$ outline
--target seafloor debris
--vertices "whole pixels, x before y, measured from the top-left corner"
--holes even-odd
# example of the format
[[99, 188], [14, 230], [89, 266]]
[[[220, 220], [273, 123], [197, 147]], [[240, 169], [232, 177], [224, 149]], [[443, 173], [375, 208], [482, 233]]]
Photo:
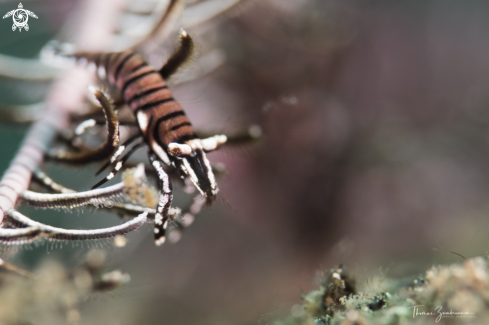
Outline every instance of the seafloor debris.
[[316, 317], [320, 317], [324, 315], [334, 316], [336, 311], [345, 309], [341, 301], [342, 298], [356, 293], [355, 288], [355, 280], [345, 272], [341, 264], [338, 268], [330, 270], [328, 275], [321, 285], [319, 290], [314, 291], [304, 296], [304, 308], [309, 315]]
[[477, 257], [466, 261], [462, 264], [455, 264], [447, 266], [434, 266], [428, 270], [423, 278], [414, 280], [409, 286], [404, 286], [401, 281], [383, 279], [384, 286], [366, 286], [373, 291], [355, 292], [355, 280], [346, 274], [342, 267], [332, 269], [327, 278], [321, 285], [319, 289], [311, 292], [303, 297], [304, 304], [299, 308], [292, 307], [292, 316], [271, 323], [275, 325], [313, 325], [318, 324], [337, 325], [432, 324], [484, 324], [489, 323], [489, 277], [488, 268], [489, 264], [487, 258]]

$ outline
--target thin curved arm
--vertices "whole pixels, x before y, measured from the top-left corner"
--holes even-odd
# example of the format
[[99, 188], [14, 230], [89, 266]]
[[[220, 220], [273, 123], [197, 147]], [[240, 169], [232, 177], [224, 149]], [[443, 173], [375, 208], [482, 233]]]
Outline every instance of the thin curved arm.
[[[80, 164], [103, 160], [103, 159], [107, 158], [118, 148], [119, 142], [119, 123], [118, 118], [113, 106], [110, 101], [102, 91], [93, 87], [91, 90], [101, 106], [106, 119], [107, 131], [106, 141], [99, 147], [95, 149], [81, 152], [69, 152], [61, 150], [54, 150], [50, 152], [50, 158], [61, 162], [73, 164]], [[77, 129], [76, 133], [82, 132]], [[88, 120], [93, 122], [94, 125], [95, 120]]]
[[31, 81], [38, 81], [43, 82], [51, 80], [61, 75], [61, 70], [45, 64], [37, 59], [23, 59], [1, 54], [0, 55], [0, 76], [13, 79]]
[[179, 17], [183, 11], [184, 7], [184, 0], [170, 0], [168, 5], [160, 19], [154, 27], [150, 33], [136, 43], [130, 46], [132, 48], [139, 48], [149, 52], [156, 47], [172, 32], [174, 23]]
[[137, 217], [123, 224], [116, 226], [107, 228], [91, 230], [73, 230], [54, 227], [40, 223], [29, 218], [14, 209], [7, 210], [8, 222], [15, 226], [22, 227], [36, 227], [40, 228], [44, 236], [51, 240], [68, 240], [72, 241], [77, 240], [92, 240], [112, 238], [118, 235], [124, 235], [138, 228], [146, 222], [148, 212], [143, 212]]
[[22, 203], [40, 208], [65, 208], [70, 209], [91, 204], [97, 207], [102, 206], [108, 206], [112, 205], [111, 199], [122, 195], [124, 190], [124, 183], [119, 183], [105, 188], [92, 190], [81, 192], [55, 194], [34, 192], [27, 190], [22, 192], [21, 195]]
[[[89, 78], [88, 72], [74, 69], [68, 71], [62, 79], [54, 85], [48, 97], [46, 105], [46, 111], [42, 118], [32, 126], [14, 159], [0, 181], [0, 225], [7, 212], [6, 211], [14, 207], [20, 193], [28, 188], [32, 174], [43, 161], [44, 153], [50, 145], [58, 129], [67, 128], [69, 120], [69, 112], [79, 108], [84, 95]], [[96, 0], [92, 0], [79, 3], [85, 7], [77, 12], [82, 22], [78, 29], [77, 42], [84, 50], [102, 50], [110, 41], [112, 18], [117, 16], [120, 0], [109, 0], [101, 2]], [[96, 27], [92, 26], [95, 19], [99, 22]]]
[[8, 246], [21, 245], [29, 243], [34, 241], [40, 238], [42, 234], [41, 228], [37, 226], [30, 226], [32, 227], [18, 229], [6, 228], [8, 229], [0, 228], [0, 244]]

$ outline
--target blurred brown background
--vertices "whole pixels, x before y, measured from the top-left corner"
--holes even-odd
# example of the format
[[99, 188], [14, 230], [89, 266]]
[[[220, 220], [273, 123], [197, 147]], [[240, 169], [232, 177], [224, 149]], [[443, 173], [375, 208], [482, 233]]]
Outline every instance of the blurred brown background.
[[[487, 254], [489, 247], [489, 132], [489, 4], [483, 1], [380, 1], [268, 0], [254, 1], [231, 12], [227, 18], [211, 22], [205, 32], [190, 30], [202, 50], [215, 46], [224, 49], [228, 59], [220, 69], [196, 81], [173, 87], [174, 93], [198, 128], [229, 132], [241, 130], [254, 122], [264, 129], [261, 143], [244, 149], [224, 149], [209, 156], [212, 162], [225, 162], [228, 174], [219, 180], [219, 186], [231, 205], [218, 203], [200, 215], [178, 243], [160, 248], [154, 247], [150, 226], [131, 235], [126, 249], [109, 248], [109, 261], [132, 276], [131, 284], [113, 295], [92, 299], [83, 307], [82, 318], [88, 324], [263, 324], [301, 301], [300, 295], [314, 288], [315, 273], [343, 263], [360, 279], [375, 275], [380, 267], [389, 268], [388, 276], [401, 277], [420, 274], [433, 263], [458, 262], [461, 258], [447, 251], [454, 251], [468, 257]], [[72, 228], [117, 223], [119, 218], [105, 214], [71, 214], [22, 209], [42, 221]], [[43, 258], [59, 258], [69, 265], [86, 252], [82, 249], [54, 250], [48, 255], [45, 247], [20, 252], [12, 260], [31, 269]], [[60, 26], [55, 13], [66, 14], [74, 3], [27, 2], [38, 17], [44, 17], [45, 39]], [[75, 171], [67, 167], [45, 166], [53, 177], [80, 190], [94, 184], [90, 177], [97, 166]], [[22, 134], [12, 135], [12, 126], [1, 125], [1, 143], [12, 142], [1, 161], [6, 167]], [[185, 194], [177, 188], [177, 204], [188, 204]], [[2, 22], [1, 38], [10, 33], [10, 22]], [[4, 45], [1, 52], [11, 54], [8, 45]], [[0, 9], [13, 7], [13, 1]], [[28, 36], [34, 38], [33, 26]]]

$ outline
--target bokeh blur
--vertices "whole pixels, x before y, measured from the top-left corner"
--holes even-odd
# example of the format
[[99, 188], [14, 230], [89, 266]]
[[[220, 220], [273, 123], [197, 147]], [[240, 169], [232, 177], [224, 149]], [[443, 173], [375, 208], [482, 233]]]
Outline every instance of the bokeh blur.
[[[426, 1], [244, 0], [244, 4], [222, 16], [190, 31], [202, 52], [209, 48], [223, 49], [227, 59], [219, 69], [194, 81], [172, 87], [174, 94], [196, 127], [209, 132], [239, 132], [256, 123], [264, 133], [259, 143], [238, 148], [225, 148], [208, 156], [213, 163], [224, 162], [227, 172], [217, 181], [225, 198], [203, 212], [178, 243], [154, 247], [151, 225], [129, 235], [126, 248], [106, 247], [109, 265], [131, 274], [131, 282], [113, 294], [88, 299], [80, 309], [83, 324], [264, 324], [301, 301], [301, 295], [314, 287], [315, 273], [343, 263], [359, 279], [375, 275], [381, 267], [394, 279], [419, 274], [433, 264], [460, 261], [451, 251], [469, 257], [489, 254], [489, 72], [489, 3], [482, 1]], [[0, 53], [33, 59], [41, 47], [59, 31], [77, 1], [23, 1], [24, 6], [38, 15], [28, 32], [11, 32], [11, 19], [0, 20]], [[98, 228], [120, 223], [119, 217], [96, 211], [39, 211], [24, 207], [20, 210], [36, 220], [67, 228]], [[33, 271], [47, 259], [58, 260], [68, 268], [78, 265], [89, 247], [40, 247], [5, 253], [10, 262]], [[49, 90], [49, 83], [15, 81], [0, 79], [0, 103], [5, 104], [27, 104], [40, 102]], [[96, 165], [76, 168], [45, 163], [43, 167], [56, 181], [81, 191], [93, 185]], [[29, 125], [0, 122], [0, 170], [6, 170]], [[191, 198], [177, 187], [175, 205], [187, 205]], [[17, 2], [1, 2], [0, 13], [15, 9]], [[138, 159], [146, 159], [143, 151]]]

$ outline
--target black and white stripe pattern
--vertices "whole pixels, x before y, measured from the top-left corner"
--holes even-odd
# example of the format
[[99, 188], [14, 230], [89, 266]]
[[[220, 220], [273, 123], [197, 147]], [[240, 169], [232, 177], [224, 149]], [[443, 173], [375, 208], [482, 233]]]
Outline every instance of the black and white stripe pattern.
[[113, 163], [119, 160], [119, 158], [125, 150], [130, 145], [137, 140], [141, 140], [141, 136], [142, 135], [138, 134], [137, 135], [132, 137], [127, 140], [121, 145], [119, 147], [111, 157], [109, 161], [106, 162], [95, 174], [96, 177], [98, 175]]
[[[91, 189], [96, 189], [110, 180], [115, 177], [115, 176], [120, 170], [123, 166], [124, 164], [130, 157], [133, 154], [139, 149], [145, 145], [142, 138], [138, 137], [140, 141], [125, 154], [120, 160], [116, 157], [114, 161], [118, 161], [117, 162], [113, 170], [103, 179], [92, 187]], [[106, 167], [102, 167], [100, 171], [101, 172]], [[107, 166], [111, 164], [109, 162], [109, 164]]]
[[165, 243], [166, 237], [166, 231], [168, 224], [168, 216], [169, 210], [171, 206], [173, 196], [172, 193], [172, 186], [168, 175], [163, 168], [163, 164], [153, 152], [149, 152], [149, 158], [151, 163], [158, 177], [159, 182], [158, 187], [160, 189], [159, 194], [159, 199], [156, 211], [155, 218], [155, 227], [154, 231], [155, 239], [155, 244], [159, 246]]

